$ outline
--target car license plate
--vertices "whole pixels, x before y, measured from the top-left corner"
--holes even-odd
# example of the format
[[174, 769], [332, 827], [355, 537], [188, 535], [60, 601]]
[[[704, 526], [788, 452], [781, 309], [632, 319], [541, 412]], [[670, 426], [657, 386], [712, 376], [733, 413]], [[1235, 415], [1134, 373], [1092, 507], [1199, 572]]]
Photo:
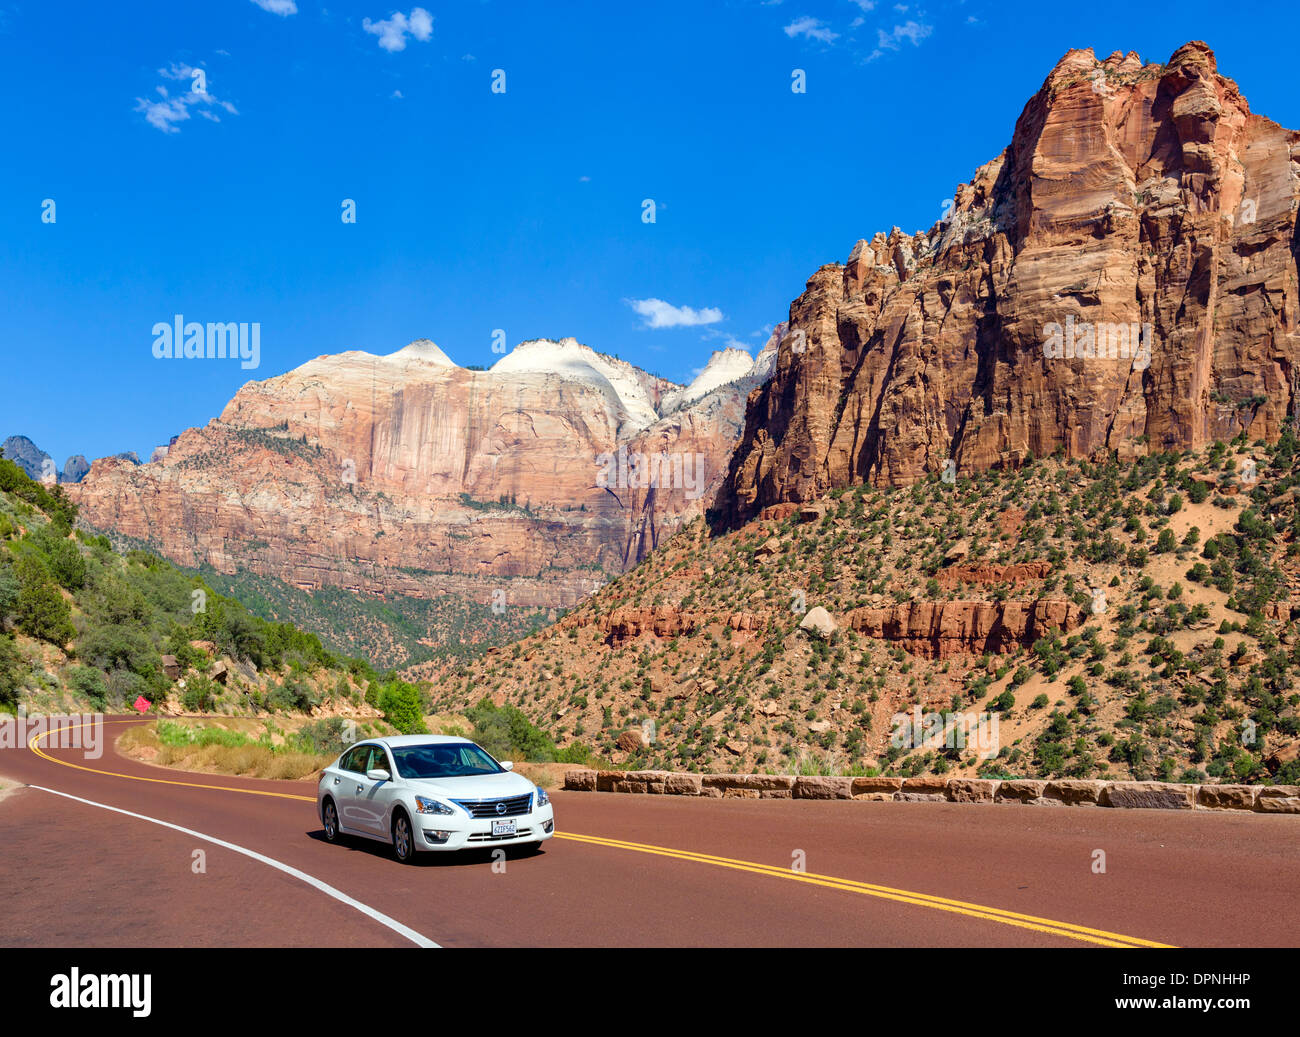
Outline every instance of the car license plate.
[[492, 823], [492, 836], [496, 837], [505, 836], [512, 836], [517, 834], [517, 821], [513, 819], [509, 820], [494, 820]]

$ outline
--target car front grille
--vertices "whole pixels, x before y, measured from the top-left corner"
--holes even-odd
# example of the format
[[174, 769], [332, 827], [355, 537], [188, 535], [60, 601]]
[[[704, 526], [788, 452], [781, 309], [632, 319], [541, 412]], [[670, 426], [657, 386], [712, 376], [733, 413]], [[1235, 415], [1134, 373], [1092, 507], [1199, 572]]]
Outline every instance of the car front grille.
[[466, 842], [475, 843], [479, 843], [508, 840], [526, 837], [532, 834], [531, 829], [527, 828], [523, 828], [512, 835], [503, 835], [495, 836], [486, 833], [470, 834]]
[[[474, 819], [489, 819], [519, 816], [529, 813], [531, 808], [532, 794], [496, 799], [470, 800], [451, 800], [468, 812]], [[505, 804], [505, 811], [498, 811], [497, 804]]]

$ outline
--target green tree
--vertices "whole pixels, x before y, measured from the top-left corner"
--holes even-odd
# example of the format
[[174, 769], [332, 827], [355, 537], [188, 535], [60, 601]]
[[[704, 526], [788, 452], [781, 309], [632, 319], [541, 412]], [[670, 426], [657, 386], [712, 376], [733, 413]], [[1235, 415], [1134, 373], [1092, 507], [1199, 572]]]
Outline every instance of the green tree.
[[71, 620], [71, 609], [47, 574], [44, 568], [35, 558], [26, 557], [19, 560], [17, 571], [20, 588], [14, 611], [15, 622], [20, 630], [32, 637], [63, 647], [77, 635]]
[[386, 686], [380, 693], [378, 706], [387, 721], [403, 734], [428, 733], [423, 718], [423, 700], [418, 687], [403, 681], [397, 680]]
[[75, 542], [62, 535], [60, 529], [52, 523], [45, 526], [29, 538], [44, 557], [50, 574], [57, 583], [70, 591], [78, 591], [84, 587], [87, 573], [86, 563]]
[[17, 693], [29, 671], [29, 667], [18, 648], [15, 639], [7, 634], [0, 633], [0, 707], [13, 707], [17, 702]]
[[20, 590], [20, 583], [14, 571], [13, 567], [6, 558], [0, 558], [0, 626], [5, 619], [14, 614]]

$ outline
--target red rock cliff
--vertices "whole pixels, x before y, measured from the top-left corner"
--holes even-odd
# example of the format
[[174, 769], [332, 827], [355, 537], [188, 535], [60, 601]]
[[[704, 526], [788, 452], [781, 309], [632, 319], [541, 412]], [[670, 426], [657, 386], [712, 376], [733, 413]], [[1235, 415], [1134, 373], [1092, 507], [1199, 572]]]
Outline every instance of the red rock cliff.
[[1232, 81], [1218, 74], [1214, 55], [1204, 43], [1181, 46], [1166, 66], [1146, 65], [1133, 53], [1097, 61], [1091, 50], [1067, 52], [1020, 116], [1008, 148], [957, 190], [949, 216], [926, 233], [908, 237], [897, 229], [857, 243], [846, 264], [821, 267], [793, 305], [772, 380], [750, 395], [745, 430], [719, 501], [723, 520], [743, 523], [769, 504], [813, 500], [832, 489], [859, 482], [905, 485], [954, 461], [954, 474], [1017, 464], [1062, 448], [1072, 456], [1117, 449], [1122, 455], [1194, 447], [1247, 430], [1251, 437], [1275, 438], [1295, 409], [1300, 383], [1295, 220], [1300, 188], [1300, 135], [1252, 112]]

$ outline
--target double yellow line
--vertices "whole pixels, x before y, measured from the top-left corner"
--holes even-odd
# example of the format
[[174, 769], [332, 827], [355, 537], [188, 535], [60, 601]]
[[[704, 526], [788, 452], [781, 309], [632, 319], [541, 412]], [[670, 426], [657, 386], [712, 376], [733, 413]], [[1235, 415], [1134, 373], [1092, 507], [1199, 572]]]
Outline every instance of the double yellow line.
[[[1068, 923], [941, 897], [846, 879], [702, 853], [589, 835], [556, 832], [556, 838], [595, 846], [648, 854], [745, 872], [923, 907], [1106, 947], [1121, 948], [1166, 948], [1170, 945]], [[126, 774], [87, 767], [50, 756], [38, 746], [39, 741], [53, 733], [48, 731], [32, 738], [28, 748], [49, 762], [96, 774], [144, 782], [202, 789], [207, 791], [240, 793], [316, 803], [315, 797], [255, 789], [221, 786]], [[128, 723], [133, 721], [108, 721], [105, 723]]]
[[946, 898], [830, 876], [795, 871], [788, 868], [608, 838], [557, 832], [555, 837], [596, 845], [651, 854], [747, 872], [925, 907], [1107, 947], [1126, 948], [1166, 948], [1170, 945], [1077, 925]]

